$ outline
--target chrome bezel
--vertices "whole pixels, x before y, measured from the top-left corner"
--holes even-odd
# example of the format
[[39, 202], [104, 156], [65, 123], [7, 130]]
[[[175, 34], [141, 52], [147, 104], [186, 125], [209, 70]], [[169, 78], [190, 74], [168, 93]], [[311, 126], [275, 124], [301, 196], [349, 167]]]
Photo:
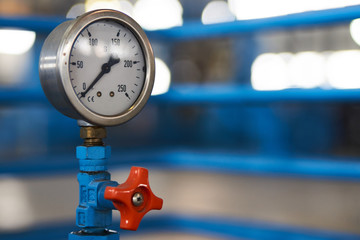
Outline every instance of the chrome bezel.
[[[130, 17], [118, 11], [105, 9], [103, 10], [97, 10], [86, 13], [69, 24], [67, 28], [62, 27], [62, 38], [58, 45], [56, 56], [56, 70], [52, 71], [55, 76], [49, 77], [48, 74], [41, 73], [42, 69], [42, 60], [40, 60], [40, 77], [44, 78], [48, 77], [49, 81], [56, 81], [57, 90], [55, 94], [53, 90], [49, 90], [49, 83], [43, 83], [46, 79], [41, 79], [44, 90], [51, 103], [60, 111], [64, 114], [78, 120], [84, 120], [96, 125], [107, 126], [114, 126], [128, 121], [140, 112], [146, 103], [151, 94], [154, 82], [155, 72], [155, 65], [153, 52], [149, 40], [140, 26]], [[71, 83], [69, 71], [69, 60], [72, 48], [79, 34], [89, 25], [100, 20], [113, 20], [118, 22], [130, 30], [138, 40], [143, 52], [146, 66], [145, 80], [142, 91], [137, 99], [131, 107], [125, 111], [116, 115], [110, 116], [106, 116], [93, 112], [83, 105], [77, 96]], [[41, 59], [46, 59], [46, 50], [42, 49]], [[65, 101], [59, 101], [53, 97], [59, 97]], [[51, 44], [43, 44], [46, 49], [45, 45], [50, 46]], [[46, 92], [51, 91], [51, 94]], [[67, 106], [69, 104], [72, 106]]]

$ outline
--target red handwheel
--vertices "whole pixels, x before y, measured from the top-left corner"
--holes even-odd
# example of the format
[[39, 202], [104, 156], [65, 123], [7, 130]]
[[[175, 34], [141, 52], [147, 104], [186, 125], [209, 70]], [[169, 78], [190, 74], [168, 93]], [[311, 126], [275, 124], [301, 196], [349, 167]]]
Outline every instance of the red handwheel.
[[128, 230], [137, 230], [138, 227], [144, 215], [151, 210], [160, 210], [163, 204], [163, 200], [153, 194], [149, 184], [148, 174], [148, 170], [144, 168], [138, 167], [132, 167], [128, 179], [124, 183], [119, 185], [116, 187], [106, 187], [105, 191], [104, 198], [112, 201], [116, 209], [119, 210], [121, 215], [120, 228]]

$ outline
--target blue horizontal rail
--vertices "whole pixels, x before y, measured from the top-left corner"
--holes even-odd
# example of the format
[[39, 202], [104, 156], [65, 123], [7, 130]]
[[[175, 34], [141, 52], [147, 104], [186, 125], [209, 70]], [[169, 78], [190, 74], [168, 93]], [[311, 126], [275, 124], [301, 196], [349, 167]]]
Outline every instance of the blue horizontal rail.
[[[120, 236], [125, 236], [134, 237], [149, 234], [157, 234], [166, 233], [170, 234], [183, 233], [195, 236], [201, 236], [219, 239], [251, 239], [255, 240], [280, 239], [329, 240], [351, 240], [360, 239], [359, 235], [354, 234], [323, 230], [315, 230], [282, 224], [276, 224], [267, 222], [227, 217], [221, 217], [217, 216], [211, 217], [205, 217], [169, 214], [155, 216], [148, 216], [143, 219], [137, 232], [132, 232], [120, 230]], [[0, 233], [0, 239], [13, 240], [46, 240], [50, 239], [55, 240], [64, 240], [68, 232], [76, 230], [72, 224], [65, 222], [50, 225], [49, 223], [39, 226], [34, 227], [26, 231], [14, 233]], [[119, 225], [118, 220], [114, 225]]]
[[1, 27], [10, 28], [16, 28], [34, 31], [38, 33], [44, 34], [48, 34], [49, 33], [58, 25], [67, 19], [60, 17], [54, 17], [42, 16], [44, 17], [38, 16], [0, 16], [0, 25]]
[[47, 104], [47, 100], [44, 93], [40, 87], [38, 88], [27, 89], [21, 88], [7, 88], [3, 87], [5, 88], [0, 88], [0, 105], [9, 106], [17, 105], [36, 104]]
[[182, 26], [169, 29], [154, 31], [147, 34], [154, 39], [158, 38], [166, 40], [189, 40], [205, 38], [209, 38], [229, 36], [247, 33], [274, 30], [282, 30], [294, 28], [305, 27], [331, 25], [336, 24], [347, 23], [356, 18], [360, 18], [360, 5], [355, 6], [317, 11], [312, 11], [275, 17], [250, 20], [244, 20], [224, 23], [204, 25], [199, 22], [190, 23], [186, 23]]
[[214, 86], [203, 85], [205, 86], [194, 85], [182, 86], [176, 85], [168, 93], [152, 97], [153, 101], [159, 103], [185, 105], [198, 104], [202, 105], [211, 104], [211, 105], [218, 104], [234, 105], [235, 104], [262, 103], [285, 102], [354, 102], [360, 102], [360, 89], [346, 90], [342, 90], [334, 89], [330, 90], [316, 89], [292, 89], [273, 91], [258, 91], [240, 86], [228, 86], [224, 85]]
[[[199, 22], [190, 23], [186, 23], [182, 26], [164, 30], [150, 31], [147, 32], [150, 37], [154, 39], [159, 38], [169, 40], [186, 40], [204, 38], [218, 37], [262, 31], [282, 29], [287, 29], [297, 27], [306, 27], [320, 25], [328, 25], [348, 22], [356, 18], [360, 18], [360, 5], [341, 8], [307, 12], [287, 15], [283, 16], [251, 20], [245, 20], [216, 24], [204, 25]], [[0, 19], [0, 26], [26, 29], [35, 31], [39, 33], [47, 34], [51, 31], [58, 25], [67, 19], [62, 17], [26, 16], [2, 16]]]
[[255, 240], [278, 239], [330, 240], [341, 239], [345, 239], [352, 240], [359, 239], [359, 235], [333, 231], [319, 230], [315, 230], [282, 224], [277, 224], [268, 222], [245, 219], [241, 219], [232, 217], [210, 216], [204, 217], [181, 215], [166, 215], [164, 216], [153, 217], [152, 222], [145, 222], [138, 234], [145, 233], [150, 231], [154, 233], [159, 232], [174, 232], [183, 233], [220, 239], [251, 239]]
[[[273, 176], [278, 177], [298, 177], [318, 179], [334, 179], [354, 181], [360, 181], [360, 159], [334, 158], [300, 158], [257, 156], [230, 153], [225, 151], [177, 150], [144, 150], [140, 153], [136, 150], [119, 153], [115, 152], [109, 161], [110, 167], [129, 167], [133, 165], [137, 165], [155, 169], [170, 170], [201, 171], [221, 173], [225, 173]], [[78, 166], [78, 162], [73, 155], [68, 154], [58, 155], [46, 155], [34, 157], [27, 157], [0, 163], [0, 174], [24, 175], [39, 174], [44, 174], [44, 175], [69, 171], [77, 172]]]
[[[222, 85], [216, 86], [184, 85], [176, 85], [165, 94], [150, 97], [150, 102], [154, 104], [190, 105], [225, 105], [254, 104], [262, 104], [278, 102], [287, 103], [300, 102], [311, 103], [318, 102], [323, 103], [329, 102], [331, 103], [340, 102], [347, 103], [345, 102], [355, 103], [360, 102], [360, 89], [344, 90], [340, 90], [334, 89], [330, 90], [314, 89], [292, 89], [273, 91], [258, 91], [240, 86], [230, 86]], [[6, 105], [41, 104], [47, 104], [48, 102], [44, 94], [40, 88], [35, 89], [5, 88], [0, 88], [0, 105]]]

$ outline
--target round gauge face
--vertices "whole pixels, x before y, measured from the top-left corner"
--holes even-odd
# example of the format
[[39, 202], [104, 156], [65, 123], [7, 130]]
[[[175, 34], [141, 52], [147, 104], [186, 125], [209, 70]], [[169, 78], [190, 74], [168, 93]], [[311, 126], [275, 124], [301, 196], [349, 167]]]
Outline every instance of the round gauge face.
[[83, 105], [91, 111], [97, 114], [105, 116], [114, 116], [122, 113], [132, 108], [142, 91], [145, 82], [146, 64], [144, 54], [140, 44], [133, 32], [116, 20], [107, 19], [93, 22], [86, 26], [77, 37], [72, 47], [69, 59], [69, 73], [71, 84], [78, 98]]

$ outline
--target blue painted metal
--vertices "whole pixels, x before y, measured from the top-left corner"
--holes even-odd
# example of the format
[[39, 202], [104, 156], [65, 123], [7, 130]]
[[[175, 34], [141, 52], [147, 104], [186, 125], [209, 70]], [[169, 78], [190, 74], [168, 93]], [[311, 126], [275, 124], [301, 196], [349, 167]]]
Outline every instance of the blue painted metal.
[[86, 234], [77, 232], [73, 232], [69, 234], [69, 240], [119, 240], [119, 236], [118, 232], [112, 231], [107, 231], [99, 233], [97, 235], [93, 233]]
[[[340, 233], [335, 231], [313, 230], [305, 228], [291, 226], [283, 224], [278, 224], [261, 221], [228, 217], [211, 216], [203, 217], [196, 216], [168, 215], [155, 218], [146, 226], [142, 226], [142, 230], [145, 232], [153, 232], [166, 231], [186, 233], [195, 235], [206, 236], [210, 238], [225, 239], [253, 239], [251, 240], [290, 239], [317, 240], [326, 240], [345, 239], [352, 240], [359, 239], [359, 235], [353, 234]], [[156, 226], [160, 226], [159, 230]]]
[[284, 30], [294, 28], [302, 28], [312, 26], [321, 26], [347, 23], [356, 18], [360, 18], [360, 5], [341, 8], [307, 12], [287, 15], [283, 16], [251, 20], [245, 20], [225, 23], [204, 25], [200, 22], [186, 23], [182, 26], [169, 29], [147, 32], [148, 36], [153, 39], [174, 40], [180, 41], [207, 38], [223, 37], [256, 32], [275, 30]]
[[90, 147], [84, 146], [78, 146], [76, 149], [76, 156], [79, 160], [80, 168], [80, 172], [78, 173], [79, 191], [79, 205], [76, 210], [76, 225], [82, 229], [79, 231], [71, 232], [69, 235], [69, 240], [114, 240], [120, 238], [117, 232], [106, 230], [112, 224], [112, 209], [114, 209], [112, 202], [104, 199], [104, 191], [107, 186], [117, 186], [118, 183], [110, 180], [111, 176], [107, 171], [107, 160], [110, 156], [111, 152], [110, 146], [94, 146]]
[[107, 160], [111, 155], [111, 150], [110, 146], [94, 146], [90, 147], [84, 146], [78, 146], [76, 149], [76, 156], [79, 161], [80, 167], [80, 171], [91, 172], [107, 171]]
[[50, 17], [30, 16], [0, 16], [0, 26], [3, 27], [12, 28], [16, 28], [34, 31], [38, 33], [47, 34], [51, 32], [58, 25], [65, 21], [66, 19], [62, 17]]
[[[137, 150], [118, 154], [111, 163], [112, 166], [125, 167], [135, 164], [144, 165], [153, 168], [176, 170], [209, 171], [224, 173], [234, 173], [335, 179], [360, 181], [360, 166], [359, 159], [323, 158], [319, 159], [309, 158], [297, 158], [282, 156], [278, 157], [263, 155], [253, 156], [229, 152], [229, 149], [215, 151], [187, 150], [177, 149], [151, 150], [147, 151], [142, 149], [142, 153]], [[309, 90], [293, 89], [282, 91], [259, 92], [239, 86], [174, 86], [169, 93], [160, 96], [152, 97], [151, 102], [162, 107], [167, 105], [184, 106], [227, 106], [240, 107], [237, 105], [297, 102], [311, 103], [318, 102], [336, 103], [341, 102], [354, 103], [360, 101], [360, 90], [323, 90], [317, 89]], [[216, 219], [175, 216], [166, 216], [151, 220], [145, 219], [141, 226], [144, 231], [170, 231], [213, 236], [215, 235], [221, 238], [282, 239], [360, 239], [355, 235], [295, 228], [287, 226], [278, 226], [262, 224], [252, 224], [247, 220], [241, 221], [234, 219]], [[265, 19], [232, 22], [206, 26], [199, 23], [186, 23], [183, 27], [151, 32], [147, 34], [154, 40], [188, 40], [239, 35], [273, 30], [346, 23], [355, 18], [360, 17], [360, 6], [346, 8], [305, 13]], [[76, 166], [71, 156], [65, 155], [52, 156], [43, 155], [39, 157], [28, 157], [22, 160], [1, 162], [0, 173], [23, 174], [49, 174], [67, 171], [75, 171]], [[49, 105], [39, 86], [29, 89], [16, 89], [0, 88], [0, 106], [16, 106], [39, 103]], [[14, 17], [0, 17], [0, 26], [28, 29], [36, 31], [39, 35], [46, 34], [63, 21], [65, 21], [61, 18]], [[285, 131], [270, 112], [259, 112], [254, 115], [263, 116], [263, 122], [253, 123], [272, 129], [264, 137], [261, 147], [266, 153], [273, 149], [278, 153], [280, 148], [286, 147], [284, 142], [276, 143], [276, 139], [285, 140], [275, 133]], [[62, 239], [65, 231], [57, 225], [53, 228], [47, 229], [42, 225], [40, 230], [23, 235], [8, 235], [0, 234], [0, 238], [9, 240], [22, 239]], [[111, 179], [109, 175], [104, 173], [91, 176], [84, 174], [79, 174], [79, 178], [86, 191], [96, 191], [103, 195], [105, 183]], [[106, 209], [111, 207], [109, 202], [102, 202], [100, 197], [100, 201], [92, 201], [88, 202], [89, 207]], [[102, 166], [90, 165], [84, 157], [81, 167], [85, 169], [106, 169]], [[37, 64], [35, 64], [26, 82], [30, 83], [37, 78]], [[7, 143], [11, 138], [15, 143], [16, 138], [11, 127], [11, 134], [2, 136]], [[57, 126], [60, 120], [50, 121], [49, 136], [54, 136], [50, 125]], [[39, 45], [37, 40], [37, 48], [33, 58], [38, 59]], [[106, 226], [109, 218], [106, 213], [103, 217]], [[68, 135], [64, 134], [59, 137], [70, 139]], [[95, 215], [98, 213], [89, 211], [88, 215]], [[105, 159], [101, 159], [97, 164], [103, 164]], [[317, 141], [309, 139], [309, 144]], [[328, 124], [324, 129], [331, 128]], [[81, 237], [71, 235], [76, 239]], [[20, 121], [11, 119], [12, 122]], [[100, 229], [94, 228], [94, 232]], [[259, 133], [264, 131], [260, 128]], [[313, 120], [307, 123], [312, 124]], [[218, 137], [226, 138], [222, 135]]]
[[[281, 29], [285, 29], [297, 27], [303, 27], [321, 25], [330, 25], [348, 22], [356, 18], [360, 18], [360, 5], [341, 8], [307, 12], [269, 18], [250, 20], [245, 20], [218, 24], [204, 25], [199, 22], [191, 23], [186, 23], [181, 27], [177, 27], [169, 29], [153, 31], [148, 31], [146, 34], [154, 40], [158, 39], [175, 40], [190, 40], [202, 38], [221, 37], [246, 33]], [[59, 24], [66, 20], [64, 17], [50, 17], [28, 16], [8, 17], [0, 16], [0, 26], [7, 27], [19, 28], [36, 31], [36, 32], [46, 34], [52, 31]]]
[[102, 171], [98, 172], [80, 172], [78, 175], [79, 188], [80, 194], [79, 205], [77, 208], [76, 221], [78, 226], [82, 228], [105, 228], [110, 226], [112, 221], [112, 208], [107, 208], [100, 204], [99, 198], [104, 197], [99, 194], [101, 188], [105, 188], [104, 189], [108, 186], [117, 186], [119, 183], [110, 181], [110, 174], [107, 172]]
[[18, 88], [0, 88], [0, 105], [6, 106], [27, 105], [32, 104], [32, 105], [41, 103], [40, 104], [44, 105], [45, 104], [49, 106], [50, 106], [43, 92], [40, 87], [35, 89], [34, 88], [30, 89]]
[[360, 98], [360, 89], [343, 90], [303, 89], [291, 89], [275, 91], [258, 91], [240, 86], [232, 85], [205, 85], [201, 86], [195, 85], [178, 85], [172, 87], [168, 93], [161, 95], [154, 96], [151, 98], [151, 102], [158, 103], [171, 104], [183, 106], [190, 105], [223, 105], [232, 106], [242, 104], [263, 104], [280, 102], [284, 103], [295, 102], [307, 102], [311, 103], [332, 102], [359, 102]]
[[[309, 103], [333, 103], [337, 102], [352, 103], [360, 102], [360, 89], [337, 90], [337, 89], [328, 90], [318, 89], [292, 89], [273, 91], [258, 91], [238, 85], [205, 85], [201, 86], [195, 85], [174, 85], [167, 94], [152, 96], [149, 103], [158, 104], [170, 104], [178, 106], [201, 105], [209, 106], [210, 105], [223, 105], [232, 106], [244, 104], [254, 104], [285, 103], [292, 103], [296, 102]], [[0, 88], [0, 105], [12, 106], [16, 105], [43, 104], [50, 106], [40, 88], [36, 89]]]
[[[215, 151], [206, 149], [202, 151], [198, 149], [196, 150], [182, 149], [171, 150], [167, 149], [163, 150], [147, 150], [143, 148], [141, 152], [135, 150], [113, 154], [112, 160], [108, 166], [126, 168], [135, 165], [140, 165], [152, 169], [198, 171], [208, 171], [220, 173], [248, 174], [253, 175], [264, 175], [282, 177], [300, 177], [318, 179], [334, 179], [354, 181], [360, 181], [360, 162], [358, 158], [320, 157], [322, 158], [296, 158], [296, 157], [247, 155], [229, 151], [229, 149]], [[31, 158], [24, 158], [23, 161], [4, 164], [0, 166], [0, 174], [24, 175], [33, 174], [50, 174], [68, 172], [74, 172], [77, 166], [69, 155], [58, 155], [56, 156], [47, 156]]]
[[[276, 240], [280, 239], [329, 240], [353, 240], [360, 239], [360, 235], [328, 230], [317, 230], [306, 228], [292, 226], [285, 224], [280, 224], [239, 218], [212, 216], [200, 217], [202, 216], [180, 215], [175, 215], [163, 214], [158, 216], [145, 218], [141, 224], [141, 228], [135, 232], [125, 231], [119, 229], [121, 236], [137, 237], [146, 234], [155, 234], [170, 233], [174, 235], [181, 233], [189, 234], [195, 236], [199, 236], [222, 239], [244, 239], [263, 240], [272, 239]], [[39, 226], [34, 226], [30, 229], [21, 232], [7, 233], [0, 233], [0, 239], [13, 240], [64, 240], [64, 233], [73, 227], [67, 222], [50, 224], [42, 224]], [[120, 223], [117, 221], [117, 225]]]

